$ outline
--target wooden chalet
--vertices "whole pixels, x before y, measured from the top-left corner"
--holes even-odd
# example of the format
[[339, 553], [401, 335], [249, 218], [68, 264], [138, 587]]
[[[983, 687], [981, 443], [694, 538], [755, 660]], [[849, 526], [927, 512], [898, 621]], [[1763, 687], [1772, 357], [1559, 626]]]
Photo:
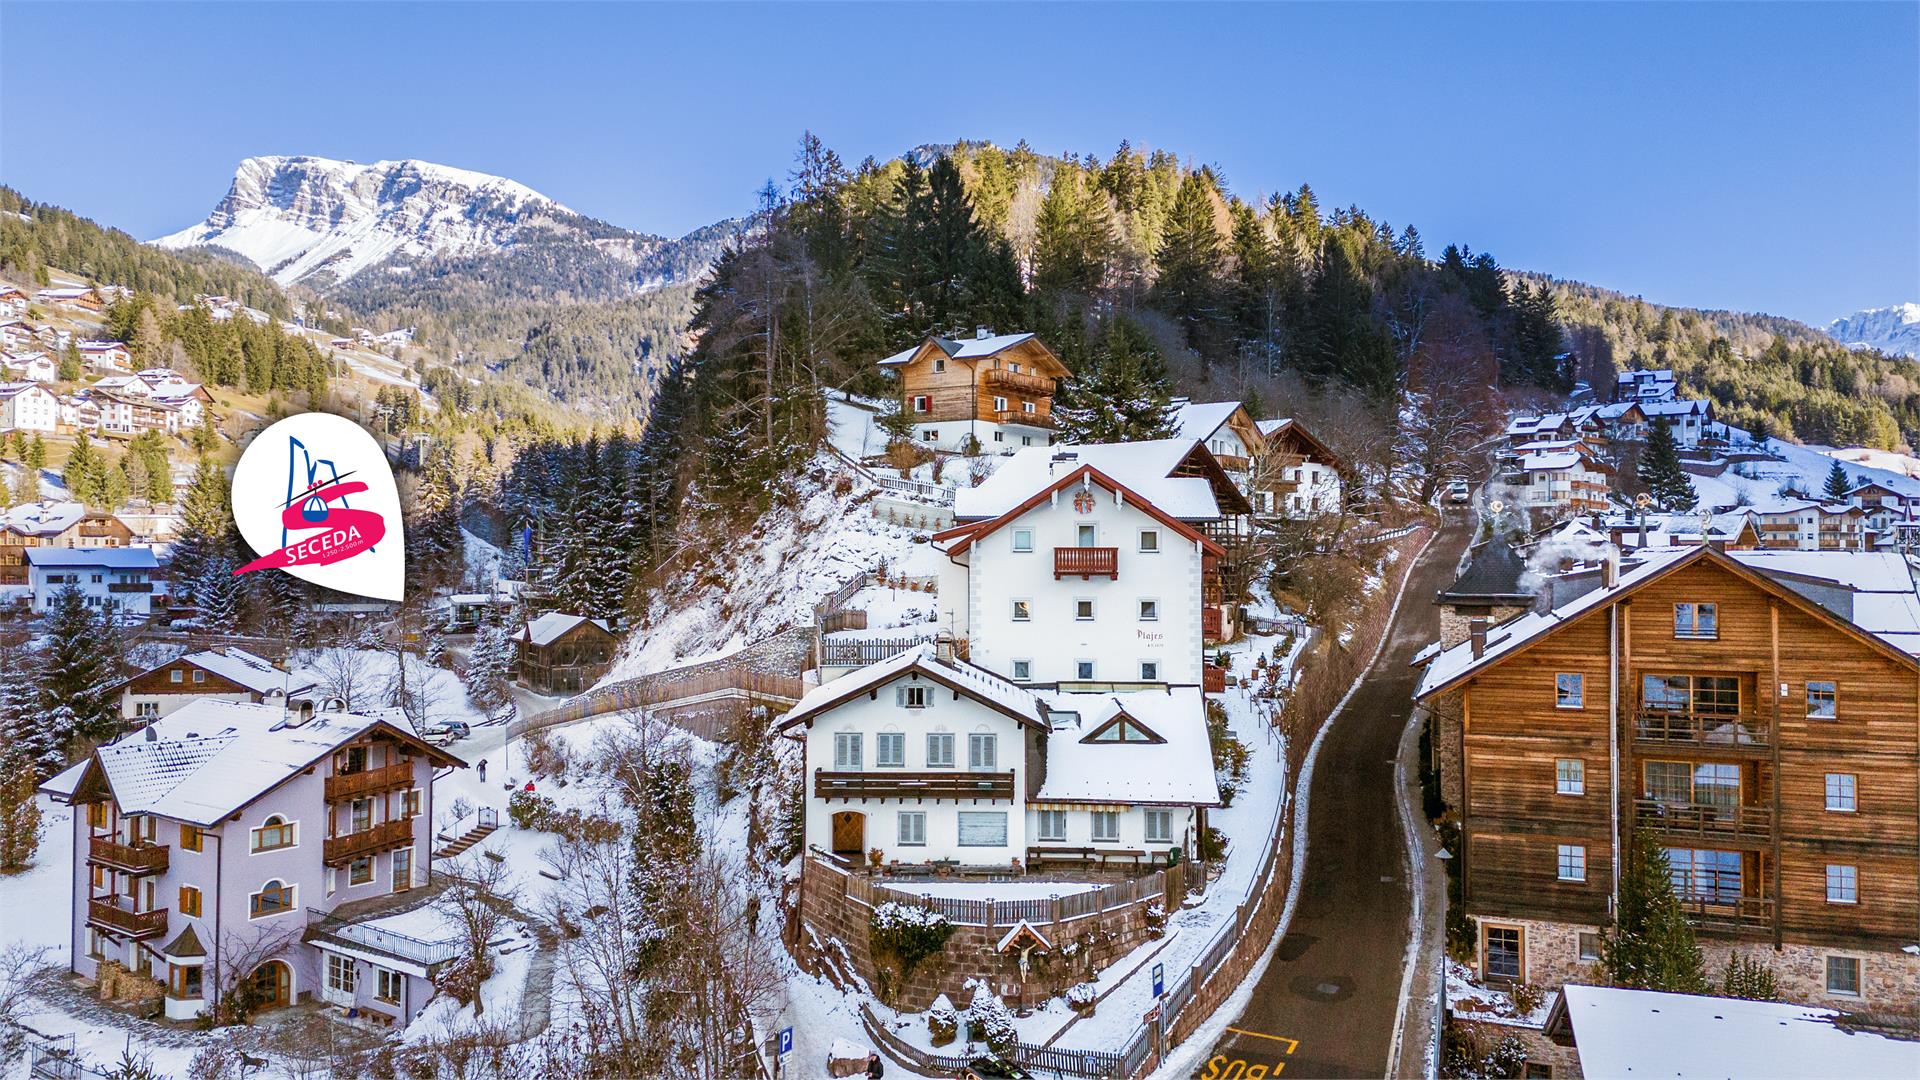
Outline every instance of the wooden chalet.
[[997, 335], [982, 327], [972, 339], [929, 338], [919, 345], [879, 361], [879, 365], [898, 374], [903, 411], [913, 420], [915, 440], [939, 449], [962, 450], [970, 439], [983, 451], [996, 452], [1031, 445], [1047, 445], [1054, 426], [1050, 404], [1059, 380], [1071, 374], [1060, 360], [1034, 333]]
[[1920, 610], [1907, 567], [1897, 555], [1853, 552], [1736, 551], [1696, 545], [1648, 553], [1553, 609], [1495, 625], [1472, 619], [1466, 640], [1433, 655], [1417, 697], [1431, 709], [1443, 798], [1460, 823], [1461, 899], [1476, 928], [1482, 976], [1552, 986], [1577, 979], [1593, 962], [1618, 900], [1615, 881], [1634, 830], [1647, 830], [1666, 851], [1676, 891], [1701, 937], [1711, 973], [1736, 949], [1772, 965], [1787, 1001], [1910, 1011], [1920, 1003], [1920, 957], [1901, 951], [1920, 938]]
[[590, 687], [610, 670], [619, 640], [605, 622], [579, 615], [550, 612], [532, 620], [516, 632], [516, 677], [521, 684], [542, 693], [577, 693]]

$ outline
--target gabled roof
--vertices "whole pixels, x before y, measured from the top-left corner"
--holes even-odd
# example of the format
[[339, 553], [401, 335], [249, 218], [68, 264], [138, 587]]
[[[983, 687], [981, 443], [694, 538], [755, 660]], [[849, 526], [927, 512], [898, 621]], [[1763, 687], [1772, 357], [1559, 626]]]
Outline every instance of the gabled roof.
[[[1186, 521], [1171, 514], [1156, 503], [1114, 480], [1091, 465], [1081, 465], [1067, 472], [996, 517], [975, 521], [935, 534], [932, 539], [939, 550], [950, 556], [962, 553], [976, 541], [1004, 527], [1055, 494], [1077, 484], [1101, 487], [1186, 538], [1199, 543], [1207, 554], [1220, 555], [1224, 550]], [[1187, 485], [1200, 485], [1207, 503], [1212, 505], [1213, 493], [1209, 480], [1198, 477], [1174, 477], [1165, 481], [1182, 485], [1180, 492], [1189, 507], [1197, 505], [1198, 493]], [[1197, 520], [1215, 520], [1220, 516], [1216, 508], [1213, 513]], [[963, 497], [969, 492], [963, 491], [958, 494]]]
[[606, 622], [580, 615], [557, 612], [547, 612], [532, 620], [512, 635], [514, 640], [529, 641], [533, 646], [542, 647], [551, 644], [584, 624], [589, 623], [602, 632], [611, 635], [611, 630]]
[[930, 348], [937, 349], [947, 357], [964, 360], [974, 360], [988, 358], [1029, 341], [1037, 345], [1057, 371], [1048, 373], [1061, 378], [1070, 373], [1063, 363], [1032, 333], [1014, 333], [981, 337], [951, 339], [932, 335], [921, 343], [877, 361], [879, 367], [892, 367], [903, 366], [914, 361]]
[[289, 723], [287, 711], [279, 705], [199, 699], [110, 744], [41, 785], [39, 791], [68, 802], [95, 789], [110, 793], [125, 814], [149, 814], [208, 828], [302, 772], [342, 745], [375, 734], [395, 739], [436, 764], [463, 767], [466, 763], [429, 745], [392, 718], [325, 711], [302, 723]]
[[1503, 536], [1496, 535], [1477, 548], [1468, 569], [1437, 595], [1440, 603], [1459, 603], [1531, 602], [1534, 597], [1533, 591], [1523, 588], [1523, 579], [1528, 573], [1526, 563]]
[[[1093, 742], [1108, 741], [1141, 744], [1163, 744], [1167, 740], [1137, 718], [1126, 712], [1124, 705], [1116, 699], [1117, 709], [1110, 718], [1098, 725], [1081, 737], [1080, 742]], [[1117, 729], [1119, 734], [1111, 739], [1106, 738], [1106, 733]], [[1129, 735], [1139, 736], [1131, 739]]]
[[777, 730], [788, 730], [861, 695], [902, 677], [922, 677], [1028, 726], [1043, 729], [1047, 726], [1042, 706], [1033, 693], [975, 665], [955, 659], [940, 659], [934, 643], [924, 642], [915, 647], [810, 690], [781, 720]]
[[[1084, 693], [1067, 690], [1035, 691], [1048, 713], [1050, 728], [1046, 741], [1046, 773], [1032, 801], [1138, 805], [1214, 806], [1220, 804], [1201, 688], [1193, 686], [1167, 686], [1119, 693]], [[1159, 742], [1088, 741], [1088, 735], [1107, 728], [1123, 715], [1159, 737]]]
[[[1635, 566], [1623, 563], [1615, 586], [1595, 588], [1552, 610], [1525, 615], [1489, 630], [1481, 656], [1474, 657], [1470, 640], [1439, 653], [1428, 668], [1415, 695], [1422, 700], [1452, 689], [1476, 674], [1545, 639], [1584, 616], [1617, 601], [1683, 567], [1705, 560], [1826, 624], [1848, 634], [1889, 657], [1920, 670], [1920, 596], [1901, 556], [1874, 552], [1722, 551], [1707, 545], [1637, 550]], [[1796, 586], [1795, 580], [1823, 584], [1850, 594], [1847, 610], [1837, 611]]]
[[1206, 478], [1174, 475], [1200, 444], [1192, 439], [1174, 438], [1136, 442], [1025, 447], [1010, 457], [980, 485], [955, 492], [955, 519], [966, 523], [996, 518], [1032, 499], [1035, 494], [1056, 490], [1062, 479], [1089, 468], [1170, 516], [1187, 521], [1210, 521], [1222, 515], [1212, 484]]
[[1291, 437], [1296, 437], [1307, 443], [1314, 450], [1314, 456], [1330, 466], [1338, 469], [1341, 465], [1341, 458], [1310, 431], [1290, 417], [1259, 421], [1258, 426], [1263, 436], [1270, 441]]
[[1244, 412], [1244, 407], [1237, 401], [1219, 402], [1189, 402], [1179, 405], [1175, 412], [1174, 421], [1177, 437], [1205, 442], [1232, 418], [1236, 412]]
[[185, 654], [172, 661], [152, 667], [121, 682], [117, 687], [124, 687], [136, 679], [184, 661], [261, 695], [270, 695], [285, 692], [292, 698], [299, 698], [302, 694], [315, 688], [320, 680], [312, 671], [283, 669], [264, 658], [238, 648], [228, 647], [223, 650], [213, 649]]

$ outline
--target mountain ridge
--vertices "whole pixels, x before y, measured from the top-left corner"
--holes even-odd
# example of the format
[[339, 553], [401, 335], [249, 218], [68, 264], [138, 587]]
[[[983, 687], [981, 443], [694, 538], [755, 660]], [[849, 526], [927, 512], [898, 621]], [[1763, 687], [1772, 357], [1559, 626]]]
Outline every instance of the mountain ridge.
[[1884, 307], [1863, 309], [1828, 323], [1826, 332], [1850, 348], [1871, 348], [1890, 355], [1899, 355], [1920, 361], [1920, 303], [1907, 302]]

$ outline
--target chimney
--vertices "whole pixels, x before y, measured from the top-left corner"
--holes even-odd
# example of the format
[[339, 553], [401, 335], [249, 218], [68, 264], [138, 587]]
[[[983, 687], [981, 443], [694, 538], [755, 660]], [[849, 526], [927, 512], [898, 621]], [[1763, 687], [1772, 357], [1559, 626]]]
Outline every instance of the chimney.
[[941, 630], [935, 637], [935, 656], [937, 660], [952, 663], [955, 658], [955, 642], [954, 637], [950, 631]]
[[1070, 465], [1077, 462], [1077, 453], [1069, 451], [1061, 451], [1051, 456], [1049, 463], [1049, 477], [1053, 476], [1057, 466], [1065, 464]]
[[1474, 658], [1478, 659], [1484, 655], [1486, 644], [1488, 624], [1488, 618], [1481, 616], [1471, 617], [1469, 624], [1469, 637]]
[[1610, 548], [1602, 560], [1602, 583], [1604, 588], [1611, 589], [1617, 586], [1619, 578], [1619, 554], [1617, 549]]
[[976, 326], [976, 340], [984, 340], [993, 337], [993, 328], [986, 326]]

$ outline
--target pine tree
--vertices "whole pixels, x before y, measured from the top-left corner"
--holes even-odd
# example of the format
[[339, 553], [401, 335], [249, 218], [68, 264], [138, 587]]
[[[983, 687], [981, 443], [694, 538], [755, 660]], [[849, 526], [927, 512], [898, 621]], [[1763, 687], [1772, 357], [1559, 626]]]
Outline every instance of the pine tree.
[[1034, 287], [1049, 292], [1091, 293], [1103, 285], [1111, 250], [1111, 228], [1105, 193], [1089, 187], [1078, 167], [1058, 166], [1036, 217], [1033, 256]]
[[0, 639], [0, 745], [19, 751], [32, 761], [42, 778], [52, 775], [65, 766], [65, 738], [44, 721], [41, 711], [40, 680], [40, 657], [17, 638], [9, 635]]
[[64, 382], [73, 382], [82, 378], [86, 369], [75, 340], [69, 340], [68, 344], [62, 352], [56, 375], [58, 379]]
[[1224, 260], [1222, 239], [1214, 222], [1214, 185], [1204, 170], [1189, 173], [1181, 183], [1174, 200], [1155, 256], [1158, 274], [1153, 291], [1154, 301], [1174, 316], [1185, 331], [1187, 344], [1207, 359], [1215, 347], [1224, 314], [1220, 294]]
[[54, 735], [64, 751], [77, 739], [98, 740], [113, 735], [119, 723], [119, 702], [112, 689], [117, 677], [120, 636], [104, 617], [94, 615], [79, 588], [69, 585], [53, 595], [45, 617], [45, 644], [40, 670], [40, 706], [53, 717]]
[[1659, 509], [1667, 511], [1682, 511], [1691, 509], [1698, 500], [1691, 481], [1681, 464], [1677, 445], [1668, 422], [1663, 418], [1657, 418], [1650, 431], [1638, 465], [1637, 478]]
[[1668, 857], [1650, 832], [1636, 829], [1631, 840], [1614, 927], [1603, 943], [1601, 964], [1608, 980], [1617, 987], [1700, 994], [1708, 990], [1701, 954], [1675, 891]]
[[1083, 359], [1068, 362], [1075, 373], [1063, 382], [1053, 404], [1053, 415], [1059, 426], [1059, 441], [1066, 443], [1128, 442], [1170, 437], [1174, 432], [1173, 418], [1177, 410], [1171, 403], [1171, 383], [1149, 339], [1126, 319], [1115, 317], [1108, 320]]
[[1749, 959], [1741, 954], [1734, 954], [1729, 959], [1723, 973], [1722, 994], [1728, 997], [1759, 1001], [1779, 1001], [1779, 991], [1776, 978], [1771, 968], [1759, 960]]
[[1837, 459], [1831, 467], [1825, 482], [1825, 494], [1828, 500], [1837, 503], [1845, 502], [1852, 485], [1847, 472]]
[[12, 747], [0, 753], [0, 872], [14, 872], [25, 868], [31, 863], [40, 839], [41, 817], [36, 796], [36, 788], [40, 778], [31, 756]]
[[182, 507], [182, 530], [174, 544], [170, 570], [173, 590], [181, 599], [205, 609], [209, 602], [202, 592], [220, 592], [219, 578], [223, 569], [228, 575], [239, 563], [233, 558], [236, 532], [230, 509], [229, 482], [224, 472], [210, 460], [202, 458]]
[[473, 706], [489, 718], [496, 718], [512, 706], [512, 693], [508, 675], [514, 662], [514, 643], [505, 626], [489, 621], [481, 626], [476, 635], [465, 678], [468, 699]]
[[1373, 289], [1351, 247], [1353, 241], [1337, 230], [1328, 234], [1318, 271], [1308, 292], [1306, 317], [1295, 351], [1297, 365], [1311, 385], [1322, 385], [1336, 378], [1382, 400], [1398, 387], [1400, 368], [1391, 338], [1372, 316]]

